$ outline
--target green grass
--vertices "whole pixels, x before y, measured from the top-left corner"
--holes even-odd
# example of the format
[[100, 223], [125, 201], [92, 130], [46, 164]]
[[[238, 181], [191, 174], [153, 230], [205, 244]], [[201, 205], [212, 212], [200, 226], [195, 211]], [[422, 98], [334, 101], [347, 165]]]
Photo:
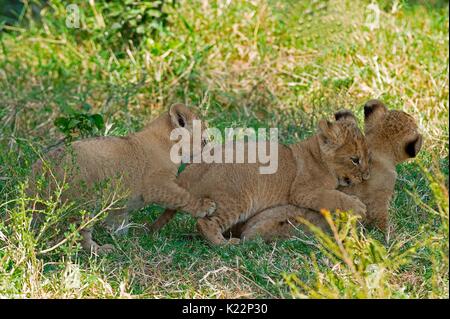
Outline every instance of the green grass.
[[[41, 21], [31, 20], [30, 10], [25, 11], [22, 24], [4, 27], [0, 34], [0, 210], [1, 220], [9, 213], [15, 215], [15, 224], [7, 225], [0, 221], [0, 297], [129, 297], [138, 298], [341, 297], [448, 298], [448, 92], [448, 35], [449, 21], [448, 6], [445, 2], [397, 1], [379, 1], [380, 14], [379, 25], [371, 30], [367, 23], [370, 17], [369, 1], [254, 1], [226, 1], [176, 1], [180, 5], [164, 7], [168, 15], [168, 25], [143, 36], [141, 41], [132, 45], [117, 38], [105, 38], [101, 22], [101, 1], [96, 1], [96, 11], [85, 1], [76, 1], [82, 10], [82, 29], [66, 29], [64, 4], [60, 1], [49, 1], [51, 7], [41, 11]], [[279, 127], [283, 142], [292, 143], [313, 133], [318, 119], [344, 107], [352, 109], [362, 121], [362, 105], [370, 98], [381, 98], [389, 107], [406, 111], [416, 118], [425, 137], [424, 149], [416, 160], [399, 166], [395, 197], [390, 210], [393, 228], [388, 242], [375, 230], [357, 230], [353, 220], [337, 221], [345, 253], [319, 233], [315, 238], [295, 238], [270, 244], [257, 241], [234, 247], [211, 248], [197, 235], [193, 218], [180, 215], [159, 234], [153, 236], [143, 233], [138, 226], [142, 221], [155, 219], [160, 210], [152, 206], [135, 214], [136, 229], [124, 238], [113, 238], [98, 228], [95, 234], [100, 242], [114, 243], [119, 251], [103, 257], [90, 257], [71, 242], [47, 254], [37, 254], [46, 241], [37, 243], [29, 227], [30, 218], [26, 212], [26, 198], [20, 190], [20, 184], [25, 182], [31, 165], [41, 152], [64, 137], [53, 122], [69, 109], [80, 111], [86, 103], [104, 117], [108, 135], [123, 135], [136, 130], [166, 109], [171, 102], [181, 101], [193, 106], [214, 127]], [[348, 235], [344, 232], [346, 224], [355, 231]]]

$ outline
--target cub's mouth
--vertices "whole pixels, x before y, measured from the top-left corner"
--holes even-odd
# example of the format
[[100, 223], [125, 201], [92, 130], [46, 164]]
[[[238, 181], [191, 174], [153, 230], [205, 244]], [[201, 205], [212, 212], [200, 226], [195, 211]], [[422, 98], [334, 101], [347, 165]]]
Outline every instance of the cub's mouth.
[[348, 177], [338, 177], [338, 182], [340, 186], [350, 186], [352, 183], [351, 179]]

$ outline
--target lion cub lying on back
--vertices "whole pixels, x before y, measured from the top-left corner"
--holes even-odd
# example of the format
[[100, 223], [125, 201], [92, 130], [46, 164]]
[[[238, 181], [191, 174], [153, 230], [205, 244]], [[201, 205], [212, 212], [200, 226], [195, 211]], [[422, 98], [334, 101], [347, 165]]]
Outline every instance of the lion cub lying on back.
[[[191, 164], [180, 175], [177, 182], [196, 196], [211, 198], [217, 205], [217, 211], [212, 215], [198, 220], [198, 229], [212, 244], [226, 244], [223, 232], [239, 222], [247, 220], [258, 212], [271, 207], [289, 204], [312, 209], [318, 211], [323, 208], [333, 211], [337, 209], [350, 210], [357, 214], [365, 214], [366, 206], [356, 197], [347, 195], [335, 189], [340, 185], [345, 186], [358, 183], [369, 177], [369, 156], [365, 138], [358, 128], [353, 114], [347, 111], [348, 116], [345, 121], [330, 122], [325, 120], [320, 121], [317, 134], [297, 144], [288, 146], [278, 145], [278, 171], [273, 174], [260, 174], [258, 170], [259, 163], [230, 164]], [[156, 223], [156, 228], [173, 215], [173, 211], [167, 211]]]
[[[371, 172], [371, 178], [361, 184], [338, 188], [347, 194], [358, 196], [367, 207], [366, 218], [362, 221], [366, 224], [371, 224], [386, 232], [388, 224], [388, 208], [394, 189], [397, 174], [395, 169], [396, 165], [416, 156], [422, 147], [422, 136], [418, 131], [417, 125], [413, 118], [405, 112], [387, 109], [383, 103], [377, 100], [371, 100], [364, 105], [366, 139], [372, 153]], [[265, 210], [259, 213], [244, 223], [232, 230], [232, 235], [245, 239], [251, 239], [259, 236], [268, 241], [278, 238], [287, 238], [293, 236], [295, 232], [295, 226], [301, 228], [300, 217], [323, 229], [327, 229], [327, 223], [321, 215], [314, 211], [289, 205], [285, 205]]]
[[[141, 131], [125, 137], [107, 137], [87, 139], [75, 142], [69, 147], [60, 147], [46, 154], [46, 161], [38, 160], [33, 166], [28, 193], [31, 197], [40, 191], [45, 199], [50, 197], [56, 188], [56, 181], [62, 182], [69, 168], [71, 174], [66, 181], [70, 187], [62, 195], [62, 201], [77, 201], [84, 206], [92, 204], [88, 209], [94, 208], [98, 199], [95, 189], [102, 181], [109, 180], [125, 194], [127, 202], [124, 208], [111, 211], [106, 221], [112, 226], [119, 226], [115, 222], [126, 221], [127, 212], [138, 209], [153, 203], [159, 204], [169, 208], [182, 210], [190, 213], [196, 217], [203, 217], [213, 212], [216, 205], [210, 200], [193, 196], [185, 189], [179, 186], [175, 182], [179, 164], [173, 163], [170, 158], [170, 149], [177, 141], [170, 140], [171, 131], [175, 128], [185, 127], [192, 135], [193, 123], [198, 117], [183, 104], [173, 104], [168, 111], [150, 123]], [[92, 238], [91, 228], [81, 230], [83, 248], [97, 252], [102, 252], [112, 249], [110, 245], [99, 246]], [[46, 189], [38, 190], [36, 183], [38, 177], [43, 175], [50, 177], [49, 173], [44, 170], [49, 163], [52, 167], [50, 171], [56, 179], [50, 181]], [[194, 154], [202, 151], [194, 149]]]

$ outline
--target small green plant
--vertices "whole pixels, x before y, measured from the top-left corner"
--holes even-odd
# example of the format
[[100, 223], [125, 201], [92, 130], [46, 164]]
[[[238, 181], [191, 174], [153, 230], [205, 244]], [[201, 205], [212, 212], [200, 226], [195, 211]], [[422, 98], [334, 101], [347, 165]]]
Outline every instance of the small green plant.
[[163, 11], [164, 0], [145, 1], [145, 2], [130, 0], [124, 1], [103, 1], [101, 4], [103, 14], [107, 22], [107, 39], [110, 44], [115, 44], [122, 43], [127, 45], [130, 41], [136, 46], [140, 44], [143, 39], [154, 36], [155, 32], [166, 26], [168, 14]]
[[[7, 222], [0, 221], [0, 298], [40, 298], [52, 295], [79, 297], [78, 291], [82, 290], [79, 283], [82, 278], [73, 278], [67, 274], [68, 269], [77, 268], [77, 277], [83, 272], [79, 268], [78, 254], [80, 250], [80, 230], [89, 226], [105, 217], [106, 213], [120, 200], [116, 193], [102, 201], [100, 207], [94, 214], [83, 209], [73, 203], [61, 204], [61, 192], [69, 186], [65, 183], [61, 183], [50, 198], [44, 199], [39, 197], [29, 198], [26, 193], [27, 183], [20, 183], [17, 188], [17, 198], [0, 204], [0, 211], [6, 212]], [[77, 215], [80, 223], [69, 223], [70, 218]], [[55, 268], [65, 270], [61, 272], [50, 271]], [[65, 256], [64, 260], [58, 260], [61, 253]]]
[[73, 140], [75, 136], [79, 136], [83, 138], [96, 135], [104, 128], [104, 121], [102, 115], [97, 113], [93, 114], [90, 114], [91, 107], [88, 103], [83, 103], [81, 112], [74, 109], [68, 106], [63, 109], [65, 114], [64, 116], [57, 117], [54, 122], [55, 126], [65, 135], [65, 141], [69, 142]]
[[286, 275], [285, 279], [294, 297], [321, 298], [379, 298], [408, 297], [403, 292], [401, 287], [397, 287], [393, 281], [393, 274], [408, 261], [415, 249], [402, 250], [401, 245], [395, 245], [388, 249], [381, 243], [372, 237], [367, 237], [358, 229], [356, 216], [341, 212], [333, 220], [329, 211], [322, 212], [332, 231], [331, 237], [305, 220], [304, 223], [308, 225], [316, 236], [322, 257], [319, 261], [315, 253], [311, 253], [311, 265], [316, 275], [315, 281], [311, 283], [302, 283], [295, 274]]

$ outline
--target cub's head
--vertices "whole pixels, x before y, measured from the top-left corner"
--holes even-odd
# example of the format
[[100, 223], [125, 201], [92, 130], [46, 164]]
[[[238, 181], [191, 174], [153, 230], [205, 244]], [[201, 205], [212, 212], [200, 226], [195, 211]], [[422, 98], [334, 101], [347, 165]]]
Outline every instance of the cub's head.
[[378, 100], [370, 100], [364, 105], [365, 123], [365, 132], [368, 139], [377, 143], [376, 148], [383, 149], [389, 152], [393, 152], [396, 163], [402, 162], [410, 158], [414, 158], [419, 152], [422, 146], [423, 138], [418, 129], [416, 122], [412, 116], [402, 111], [392, 110], [388, 110], [384, 104]]
[[[202, 150], [208, 141], [204, 133], [207, 127], [206, 122], [201, 120], [194, 112], [185, 105], [180, 103], [177, 103], [170, 106], [168, 113], [170, 120], [171, 129], [174, 136], [180, 138], [174, 142], [176, 142], [186, 150], [190, 150], [186, 156], [183, 156], [183, 161], [185, 162], [200, 154]], [[179, 131], [184, 134], [183, 135], [175, 133], [174, 129], [184, 129]]]
[[319, 121], [319, 128], [318, 133], [320, 149], [324, 160], [330, 169], [338, 178], [339, 185], [346, 186], [362, 182], [370, 177], [369, 166], [369, 151], [366, 143], [365, 138], [357, 126], [356, 119], [352, 113], [346, 109], [335, 114], [335, 122], [323, 120]]

